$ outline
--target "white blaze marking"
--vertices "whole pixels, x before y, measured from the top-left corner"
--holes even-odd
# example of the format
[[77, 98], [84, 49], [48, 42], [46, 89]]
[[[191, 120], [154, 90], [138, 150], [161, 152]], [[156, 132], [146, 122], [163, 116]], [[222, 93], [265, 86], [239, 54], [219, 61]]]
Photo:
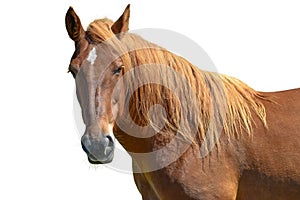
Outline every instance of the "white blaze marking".
[[93, 65], [97, 57], [95, 46], [90, 52], [88, 56], [87, 61], [88, 61]]

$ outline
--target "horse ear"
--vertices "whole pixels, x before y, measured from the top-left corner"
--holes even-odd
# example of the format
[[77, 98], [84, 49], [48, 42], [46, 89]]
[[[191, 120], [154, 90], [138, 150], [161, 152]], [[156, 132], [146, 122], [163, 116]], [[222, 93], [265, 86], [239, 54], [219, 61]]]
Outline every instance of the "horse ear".
[[80, 18], [77, 15], [72, 7], [70, 7], [67, 12], [65, 18], [65, 25], [69, 36], [73, 41], [78, 42], [80, 39], [84, 34], [84, 30], [81, 24]]
[[129, 29], [129, 25], [130, 9], [130, 4], [128, 4], [123, 13], [117, 21], [113, 24], [111, 28], [114, 34], [118, 34], [123, 32], [127, 32]]

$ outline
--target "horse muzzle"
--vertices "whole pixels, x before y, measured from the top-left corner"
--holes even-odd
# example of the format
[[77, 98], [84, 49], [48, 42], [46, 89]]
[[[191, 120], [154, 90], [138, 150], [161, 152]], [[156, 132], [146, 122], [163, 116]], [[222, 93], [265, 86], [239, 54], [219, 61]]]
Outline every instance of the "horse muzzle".
[[81, 140], [81, 144], [83, 149], [87, 155], [88, 157], [88, 161], [92, 164], [104, 164], [109, 163], [113, 160], [114, 154], [114, 142], [111, 136], [105, 136], [101, 134], [98, 138], [93, 138], [86, 134], [82, 136]]

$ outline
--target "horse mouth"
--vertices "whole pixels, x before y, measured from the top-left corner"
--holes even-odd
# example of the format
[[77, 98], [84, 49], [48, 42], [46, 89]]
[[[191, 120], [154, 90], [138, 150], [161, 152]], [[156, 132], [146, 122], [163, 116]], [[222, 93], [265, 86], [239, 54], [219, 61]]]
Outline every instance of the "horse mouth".
[[90, 155], [88, 155], [88, 160], [90, 164], [96, 164], [94, 165], [103, 164], [107, 164], [112, 162], [114, 154], [113, 156], [113, 153], [112, 153], [104, 160], [97, 160], [94, 156]]
[[105, 164], [100, 161], [97, 161], [92, 159], [89, 157], [88, 156], [88, 160], [90, 164], [95, 164], [96, 165], [101, 164]]

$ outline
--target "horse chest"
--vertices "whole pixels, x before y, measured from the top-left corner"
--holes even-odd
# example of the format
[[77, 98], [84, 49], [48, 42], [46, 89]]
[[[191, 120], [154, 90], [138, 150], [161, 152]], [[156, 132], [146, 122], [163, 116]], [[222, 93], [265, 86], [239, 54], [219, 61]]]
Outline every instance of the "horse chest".
[[170, 199], [174, 200], [175, 199], [195, 199], [190, 196], [186, 193], [185, 188], [187, 186], [184, 186], [179, 183], [174, 182], [174, 178], [170, 177], [163, 173], [157, 172], [150, 172], [152, 173], [142, 174], [135, 174], [135, 181], [137, 186], [139, 190], [142, 195], [143, 199], [159, 200], [162, 199], [166, 200]]
[[[144, 199], [162, 199], [166, 200], [170, 199], [174, 200], [179, 199], [235, 199], [236, 195], [237, 171], [235, 167], [231, 163], [224, 159], [222, 155], [219, 155], [218, 160], [215, 155], [211, 155], [211, 157], [204, 160], [190, 152], [165, 168], [152, 172], [140, 174], [134, 174], [136, 184]], [[187, 151], [192, 151], [191, 149]]]

